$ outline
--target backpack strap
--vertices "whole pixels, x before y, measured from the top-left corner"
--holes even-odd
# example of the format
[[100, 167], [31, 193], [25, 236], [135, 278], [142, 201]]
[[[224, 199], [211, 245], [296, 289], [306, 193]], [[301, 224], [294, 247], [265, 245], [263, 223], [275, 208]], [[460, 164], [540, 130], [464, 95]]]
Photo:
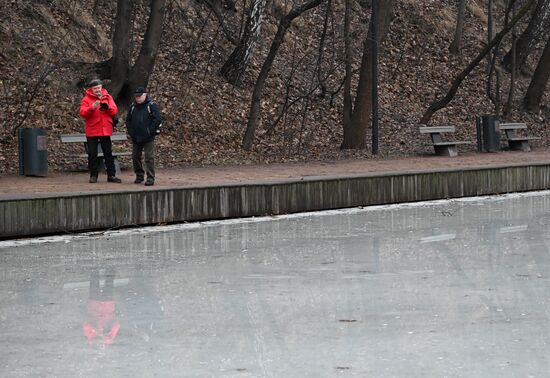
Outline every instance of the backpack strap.
[[[148, 113], [151, 115], [151, 104], [153, 104], [153, 101], [150, 101], [147, 106]], [[130, 113], [133, 113], [133, 111], [135, 107], [135, 105], [133, 104], [131, 104], [130, 109]]]

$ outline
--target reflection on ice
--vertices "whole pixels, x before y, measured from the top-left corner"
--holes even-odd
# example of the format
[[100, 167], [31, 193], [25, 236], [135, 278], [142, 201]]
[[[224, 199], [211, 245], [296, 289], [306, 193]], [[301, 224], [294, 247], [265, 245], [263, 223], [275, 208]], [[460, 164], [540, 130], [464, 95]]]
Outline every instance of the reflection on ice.
[[115, 309], [116, 309], [114, 298], [114, 283], [115, 269], [111, 267], [106, 270], [104, 284], [100, 286], [99, 270], [95, 269], [91, 272], [89, 291], [89, 296], [86, 306], [87, 311], [86, 318], [82, 325], [84, 334], [89, 344], [91, 345], [97, 342], [109, 345], [113, 343], [120, 329], [120, 322], [117, 318]]
[[420, 242], [423, 243], [428, 243], [442, 241], [448, 240], [452, 240], [456, 238], [456, 234], [455, 233], [452, 233], [448, 234], [442, 234], [431, 236], [424, 237], [420, 238]]
[[365, 376], [516, 376], [545, 375], [549, 369], [550, 321], [550, 256], [548, 252], [550, 195], [509, 196], [506, 200], [471, 200], [333, 212], [323, 215], [296, 216], [207, 223], [63, 239], [47, 243], [0, 246], [0, 326], [2, 349], [0, 369], [1, 376], [102, 376], [107, 373], [117, 376], [261, 376], [310, 377], [344, 375]]

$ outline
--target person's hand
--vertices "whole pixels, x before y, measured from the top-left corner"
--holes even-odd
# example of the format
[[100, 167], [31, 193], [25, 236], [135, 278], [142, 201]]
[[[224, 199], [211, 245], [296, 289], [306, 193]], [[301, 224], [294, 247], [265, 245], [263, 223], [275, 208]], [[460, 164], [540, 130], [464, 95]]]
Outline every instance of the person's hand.
[[100, 102], [101, 101], [97, 100], [93, 103], [92, 107], [94, 110], [97, 109], [97, 108], [100, 104]]

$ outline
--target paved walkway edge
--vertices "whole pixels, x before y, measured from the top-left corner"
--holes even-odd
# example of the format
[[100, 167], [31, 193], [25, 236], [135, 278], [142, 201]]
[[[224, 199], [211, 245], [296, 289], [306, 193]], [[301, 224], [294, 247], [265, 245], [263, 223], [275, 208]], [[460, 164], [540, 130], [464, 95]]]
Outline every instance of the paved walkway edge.
[[464, 197], [546, 189], [550, 189], [550, 163], [507, 166], [415, 172], [326, 177], [314, 177], [284, 181], [244, 184], [219, 185], [204, 187], [182, 187], [143, 191], [124, 191], [112, 193], [74, 194], [51, 197], [0, 200], [0, 235], [1, 239], [49, 234], [59, 234], [130, 226], [269, 215], [352, 207]]

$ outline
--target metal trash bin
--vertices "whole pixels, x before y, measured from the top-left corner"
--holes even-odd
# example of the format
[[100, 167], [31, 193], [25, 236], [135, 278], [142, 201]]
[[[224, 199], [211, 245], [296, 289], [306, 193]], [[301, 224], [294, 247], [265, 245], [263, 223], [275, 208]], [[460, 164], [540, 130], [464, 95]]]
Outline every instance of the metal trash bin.
[[499, 121], [497, 117], [493, 115], [482, 115], [482, 151], [487, 152], [497, 152], [500, 148], [500, 136]]
[[19, 174], [29, 176], [47, 176], [48, 168], [47, 145], [47, 133], [45, 129], [37, 128], [18, 128], [19, 154]]

